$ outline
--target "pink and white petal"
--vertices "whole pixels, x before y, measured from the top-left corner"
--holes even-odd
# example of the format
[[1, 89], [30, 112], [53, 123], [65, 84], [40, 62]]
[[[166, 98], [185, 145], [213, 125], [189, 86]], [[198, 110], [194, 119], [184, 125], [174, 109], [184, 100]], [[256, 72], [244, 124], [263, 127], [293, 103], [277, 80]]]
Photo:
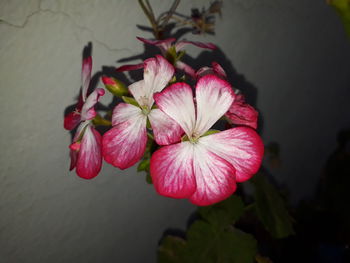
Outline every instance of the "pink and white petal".
[[190, 76], [195, 79], [196, 77], [196, 73], [194, 69], [188, 65], [181, 61], [177, 61], [176, 64], [176, 68], [181, 70], [183, 71]]
[[152, 96], [149, 95], [150, 90], [146, 88], [144, 79], [139, 81], [135, 82], [128, 86], [128, 88], [130, 92], [133, 96], [140, 106], [147, 106], [154, 102]]
[[91, 78], [92, 64], [92, 57], [90, 56], [84, 59], [83, 58], [82, 67], [82, 73], [81, 77], [82, 85], [82, 97], [83, 101], [85, 101], [87, 97], [89, 87]]
[[227, 75], [225, 71], [220, 64], [216, 62], [212, 62], [212, 67], [214, 71], [218, 76], [223, 78], [226, 79], [227, 77]]
[[78, 125], [81, 120], [81, 116], [79, 112], [74, 111], [67, 114], [64, 119], [64, 128], [67, 130], [72, 130]]
[[148, 116], [149, 119], [152, 127], [155, 140], [158, 145], [167, 145], [175, 143], [180, 141], [181, 139], [182, 134], [184, 133], [182, 129], [177, 122], [176, 122], [163, 112], [159, 109], [153, 109]]
[[259, 135], [252, 129], [245, 127], [237, 127], [214, 134], [199, 138], [199, 140], [207, 149], [231, 163], [236, 170], [236, 178], [237, 182], [243, 182], [251, 178], [260, 168], [264, 151], [264, 145]]
[[161, 195], [174, 198], [188, 198], [196, 191], [196, 183], [193, 171], [193, 145], [188, 142], [183, 142], [181, 143], [165, 146], [153, 153], [150, 164], [150, 172], [156, 191]]
[[134, 118], [137, 118], [142, 112], [140, 108], [130, 104], [124, 103], [120, 103], [114, 108], [112, 116], [112, 125], [114, 126]]
[[188, 136], [191, 136], [193, 129], [195, 125], [195, 109], [194, 105], [192, 89], [189, 85], [185, 83], [179, 82], [171, 85], [161, 92], [154, 95], [154, 98], [159, 108], [166, 114], [178, 123]]
[[80, 151], [79, 149], [76, 165], [76, 172], [79, 177], [86, 179], [91, 179], [97, 176], [101, 169], [102, 164], [101, 143], [101, 136], [92, 126], [88, 125], [84, 132], [84, 134], [81, 142]]
[[93, 119], [96, 115], [96, 112], [94, 108], [95, 104], [98, 102], [99, 98], [105, 94], [105, 90], [101, 88], [97, 88], [92, 92], [86, 100], [82, 108], [81, 113], [81, 118], [84, 122], [84, 120], [89, 120]]
[[214, 50], [215, 49], [217, 48], [214, 44], [210, 43], [205, 43], [194, 41], [188, 41], [182, 40], [184, 41], [180, 41], [175, 44], [176, 51], [179, 51], [183, 49], [186, 45], [190, 44], [201, 48]]
[[226, 116], [230, 119], [233, 124], [240, 125], [244, 125], [252, 128], [255, 129], [257, 128], [258, 114], [258, 113], [253, 107], [246, 103], [236, 103], [234, 102], [231, 106], [229, 110], [226, 114]]
[[129, 64], [121, 66], [117, 68], [116, 69], [117, 72], [131, 71], [134, 70], [142, 69], [144, 67], [144, 63], [140, 63], [138, 64]]
[[145, 63], [144, 70], [144, 81], [145, 83], [144, 88], [145, 92], [147, 92], [150, 103], [148, 106], [151, 107], [154, 101], [153, 96], [154, 93], [162, 91], [166, 86], [173, 76], [175, 71], [174, 67], [163, 57], [157, 54], [156, 58], [152, 58], [145, 60], [144, 65]]
[[89, 122], [82, 122], [78, 127], [74, 136], [72, 144], [69, 146], [70, 150], [70, 160], [71, 158], [70, 167], [70, 171], [74, 169], [76, 167], [76, 163], [78, 158], [78, 152], [80, 149], [80, 142], [78, 142], [79, 138], [80, 140], [82, 136], [81, 132], [82, 133], [87, 125], [89, 125]]
[[157, 46], [161, 49], [162, 52], [166, 52], [170, 47], [172, 42], [173, 42], [177, 39], [173, 38], [170, 38], [162, 40], [149, 40], [141, 37], [137, 37], [137, 39], [144, 43]]
[[203, 134], [213, 126], [216, 121], [225, 114], [230, 107], [234, 99], [234, 94], [230, 85], [228, 82], [214, 75], [206, 75], [198, 80], [196, 87], [197, 118], [196, 121], [195, 134], [198, 136]]
[[130, 167], [139, 161], [143, 155], [145, 150], [147, 141], [146, 120], [146, 116], [141, 113], [139, 113], [128, 120], [115, 126], [103, 135], [102, 144], [102, 151], [105, 161], [121, 169], [125, 169]]
[[208, 150], [206, 146], [199, 142], [194, 145], [194, 155], [193, 164], [197, 187], [195, 192], [190, 198], [191, 202], [199, 206], [204, 206], [213, 204], [224, 200], [233, 194], [236, 190], [235, 171], [234, 167], [230, 163]]

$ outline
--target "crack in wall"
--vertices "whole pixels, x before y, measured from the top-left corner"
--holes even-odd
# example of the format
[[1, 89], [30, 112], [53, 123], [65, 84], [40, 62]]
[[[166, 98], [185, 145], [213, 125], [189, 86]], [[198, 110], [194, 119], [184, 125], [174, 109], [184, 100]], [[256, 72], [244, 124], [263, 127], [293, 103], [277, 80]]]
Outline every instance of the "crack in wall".
[[41, 6], [42, 0], [38, 1], [38, 6], [36, 10], [28, 15], [26, 17], [23, 23], [19, 25], [9, 22], [3, 19], [0, 19], [0, 25], [2, 24], [18, 29], [22, 29], [26, 27], [32, 17], [43, 13], [47, 13], [55, 15], [61, 15], [67, 18], [71, 21], [74, 26], [80, 30], [89, 32], [93, 41], [102, 46], [106, 49], [111, 52], [117, 52], [126, 51], [130, 53], [132, 53], [130, 49], [126, 48], [114, 48], [109, 46], [109, 45], [102, 41], [97, 39], [93, 30], [85, 26], [79, 25], [68, 13], [61, 11], [54, 11], [50, 9], [45, 9], [41, 8]]

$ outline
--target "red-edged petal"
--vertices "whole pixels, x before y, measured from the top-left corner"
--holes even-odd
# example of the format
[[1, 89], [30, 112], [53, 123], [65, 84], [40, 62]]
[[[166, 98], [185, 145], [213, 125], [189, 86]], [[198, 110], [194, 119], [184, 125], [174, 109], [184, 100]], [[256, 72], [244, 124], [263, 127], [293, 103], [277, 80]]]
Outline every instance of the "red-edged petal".
[[196, 86], [196, 91], [197, 113], [195, 132], [196, 135], [200, 135], [204, 134], [207, 130], [211, 128], [218, 119], [225, 114], [231, 105], [234, 99], [234, 94], [230, 85], [227, 81], [223, 80], [218, 77], [214, 75], [207, 75], [199, 79]]
[[212, 62], [212, 67], [214, 71], [218, 76], [223, 78], [226, 79], [227, 77], [227, 75], [225, 71], [220, 64], [216, 62]]
[[105, 94], [105, 90], [101, 88], [97, 88], [92, 92], [86, 100], [82, 108], [81, 113], [81, 119], [84, 120], [89, 120], [93, 119], [96, 115], [96, 112], [94, 108], [95, 104], [98, 102], [99, 98]]
[[112, 125], [115, 126], [118, 124], [119, 124], [134, 118], [139, 115], [141, 111], [140, 108], [130, 104], [124, 103], [120, 103], [114, 108], [112, 116]]
[[80, 147], [78, 154], [76, 165], [76, 172], [79, 177], [86, 179], [91, 179], [98, 175], [101, 169], [102, 164], [101, 143], [101, 136], [92, 126], [88, 125], [84, 132]]
[[144, 78], [144, 89], [146, 96], [149, 100], [149, 104], [147, 106], [151, 107], [154, 101], [153, 98], [153, 94], [160, 91], [164, 89], [173, 76], [175, 71], [174, 67], [163, 57], [159, 55], [156, 55], [156, 58], [150, 58], [144, 61], [144, 72], [143, 76]]
[[74, 169], [76, 167], [76, 163], [78, 158], [78, 150], [80, 150], [80, 142], [78, 142], [78, 139], [82, 137], [81, 133], [88, 124], [88, 122], [84, 122], [80, 124], [74, 136], [73, 141], [71, 145], [69, 145], [70, 151], [70, 161], [71, 159], [70, 166], [70, 171]]
[[78, 112], [74, 111], [67, 114], [64, 119], [64, 128], [67, 130], [72, 130], [78, 125], [81, 120], [81, 116]]
[[186, 45], [190, 44], [201, 48], [214, 50], [215, 49], [217, 48], [214, 44], [210, 43], [205, 43], [194, 41], [188, 41], [182, 40], [184, 41], [180, 41], [175, 44], [176, 51], [179, 51], [183, 49]]
[[173, 119], [178, 123], [188, 136], [191, 136], [193, 129], [195, 125], [195, 110], [194, 106], [192, 89], [188, 84], [179, 82], [171, 85], [161, 92], [154, 95], [154, 98], [158, 106], [162, 111]]
[[198, 140], [207, 147], [207, 149], [231, 163], [236, 170], [236, 178], [237, 182], [242, 182], [251, 178], [260, 168], [264, 151], [264, 145], [259, 135], [252, 129], [245, 127], [237, 127], [214, 134], [202, 137]]
[[195, 74], [196, 74], [196, 78], [199, 78], [209, 74], [213, 74], [223, 79], [226, 79], [227, 77], [226, 73], [224, 70], [221, 66], [221, 65], [216, 62], [212, 62], [212, 67], [203, 67], [198, 70]]
[[234, 101], [226, 115], [232, 122], [233, 124], [240, 125], [248, 126], [254, 129], [258, 128], [257, 127], [258, 116], [258, 112], [250, 105], [246, 103], [241, 103]]
[[224, 200], [233, 194], [236, 190], [235, 171], [234, 167], [227, 161], [208, 150], [206, 146], [199, 142], [194, 145], [194, 155], [193, 164], [197, 187], [195, 193], [190, 198], [191, 202], [199, 206], [204, 206], [213, 204]]
[[155, 140], [156, 141], [158, 145], [166, 145], [175, 143], [180, 141], [182, 136], [183, 132], [182, 128], [176, 122], [163, 112], [159, 109], [153, 109], [148, 116], [152, 127]]
[[157, 192], [162, 195], [174, 198], [187, 198], [191, 196], [196, 189], [196, 183], [193, 171], [193, 145], [188, 142], [183, 142], [181, 143], [175, 144], [163, 147], [152, 154], [150, 165], [150, 171], [153, 183]]
[[136, 70], [140, 69], [144, 67], [144, 63], [141, 63], [137, 64], [129, 64], [121, 66], [117, 68], [116, 69], [117, 72], [121, 72], [128, 71]]
[[81, 76], [82, 86], [82, 96], [84, 102], [87, 97], [88, 91], [90, 83], [91, 78], [92, 64], [92, 57], [90, 56], [84, 59], [83, 58], [82, 67], [82, 72]]
[[140, 160], [144, 153], [147, 141], [146, 120], [146, 116], [142, 114], [141, 109], [138, 109], [138, 111], [136, 114], [129, 116], [129, 119], [123, 122], [118, 124], [110, 130], [103, 135], [102, 143], [103, 147], [102, 149], [104, 159], [109, 163], [121, 169], [125, 169], [130, 167]]
[[173, 38], [170, 38], [162, 40], [151, 40], [140, 37], [137, 37], [137, 39], [144, 43], [157, 46], [164, 52], [170, 48], [172, 42], [173, 42], [177, 39]]
[[196, 73], [194, 69], [188, 65], [181, 61], [177, 61], [176, 64], [176, 68], [177, 68], [183, 71], [187, 74], [193, 78], [196, 78]]

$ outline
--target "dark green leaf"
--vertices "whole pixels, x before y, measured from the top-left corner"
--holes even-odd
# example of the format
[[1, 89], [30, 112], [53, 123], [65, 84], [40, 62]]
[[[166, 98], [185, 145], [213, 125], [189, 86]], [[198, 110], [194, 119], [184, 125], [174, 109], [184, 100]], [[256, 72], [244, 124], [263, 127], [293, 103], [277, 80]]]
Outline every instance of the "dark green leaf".
[[187, 236], [187, 247], [185, 253], [186, 262], [192, 262], [215, 263], [219, 262], [242, 263], [253, 263], [257, 251], [256, 246], [256, 240], [250, 235], [231, 227], [231, 228], [224, 231], [218, 231], [210, 224], [200, 220], [198, 220], [189, 228]]
[[251, 181], [255, 187], [255, 209], [258, 216], [267, 230], [270, 232], [273, 237], [278, 238], [283, 238], [295, 233], [294, 232], [292, 224], [293, 220], [289, 214], [285, 204], [285, 202], [279, 193], [274, 186], [267, 181], [265, 177], [261, 174], [257, 174]]
[[166, 236], [166, 237], [162, 239], [161, 244], [158, 249], [158, 258], [157, 262], [162, 263], [183, 263], [184, 261], [184, 252], [186, 245], [186, 241], [178, 237], [172, 236]]
[[234, 195], [229, 198], [219, 203], [210, 206], [202, 207], [198, 207], [198, 211], [202, 218], [213, 225], [222, 228], [227, 227], [228, 225], [233, 223], [238, 220], [244, 211], [244, 205], [240, 197]]

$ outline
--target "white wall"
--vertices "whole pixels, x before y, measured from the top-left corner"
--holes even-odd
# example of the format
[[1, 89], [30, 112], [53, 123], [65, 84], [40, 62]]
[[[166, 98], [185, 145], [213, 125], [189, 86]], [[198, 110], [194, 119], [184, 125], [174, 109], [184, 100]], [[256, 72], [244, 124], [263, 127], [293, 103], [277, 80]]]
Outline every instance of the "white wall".
[[[151, 37], [148, 33], [139, 31], [135, 25], [148, 23], [135, 1], [88, 0], [27, 0], [1, 0], [0, 5], [0, 31], [0, 114], [1, 118], [0, 163], [0, 262], [155, 262], [157, 242], [166, 228], [185, 228], [186, 222], [194, 207], [186, 201], [173, 200], [157, 196], [153, 188], [145, 183], [143, 174], [136, 173], [134, 168], [122, 172], [106, 164], [100, 175], [92, 181], [85, 181], [68, 172], [70, 135], [62, 127], [64, 109], [73, 103], [80, 84], [81, 51], [89, 40], [93, 45], [94, 72], [100, 71], [103, 65], [118, 66], [116, 60], [143, 52], [143, 46], [135, 40], [135, 36]], [[283, 166], [274, 173], [278, 180], [288, 184], [294, 191], [292, 196], [294, 200], [311, 195], [328, 155], [335, 147], [335, 138], [338, 130], [350, 126], [349, 112], [350, 78], [350, 47], [336, 15], [323, 1], [227, 0], [223, 10], [223, 19], [217, 21], [216, 37], [186, 35], [193, 40], [216, 42], [230, 60], [236, 72], [257, 91], [257, 106], [264, 118], [263, 135], [265, 142], [278, 141], [281, 145]], [[180, 10], [188, 12], [190, 7], [208, 3], [199, 1], [182, 1]], [[168, 1], [153, 1], [158, 10], [164, 10], [170, 5]], [[112, 96], [106, 95], [103, 101], [108, 105]], [[198, 50], [189, 48], [190, 54], [198, 55]]]

